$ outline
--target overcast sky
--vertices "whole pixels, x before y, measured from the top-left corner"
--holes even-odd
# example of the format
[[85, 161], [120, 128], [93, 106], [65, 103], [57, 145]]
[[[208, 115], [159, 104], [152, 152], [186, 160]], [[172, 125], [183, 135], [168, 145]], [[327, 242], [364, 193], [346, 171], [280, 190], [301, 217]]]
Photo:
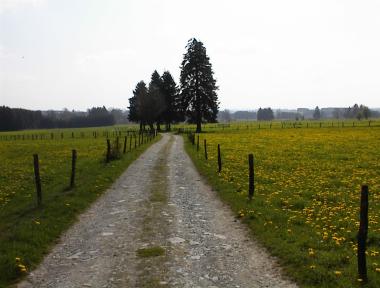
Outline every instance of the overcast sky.
[[380, 107], [380, 1], [376, 0], [264, 0], [236, 0], [230, 1], [212, 0], [0, 0], [0, 105], [33, 109], [86, 109], [93, 106], [100, 106], [126, 108], [136, 83], [141, 80], [148, 82], [154, 69], [160, 73], [169, 69], [178, 83], [181, 63], [187, 42], [192, 36], [203, 42], [210, 58], [220, 90], [218, 94], [221, 108], [238, 109], [253, 109], [270, 106], [274, 108], [321, 107], [349, 106], [355, 103], [361, 103], [374, 107]]

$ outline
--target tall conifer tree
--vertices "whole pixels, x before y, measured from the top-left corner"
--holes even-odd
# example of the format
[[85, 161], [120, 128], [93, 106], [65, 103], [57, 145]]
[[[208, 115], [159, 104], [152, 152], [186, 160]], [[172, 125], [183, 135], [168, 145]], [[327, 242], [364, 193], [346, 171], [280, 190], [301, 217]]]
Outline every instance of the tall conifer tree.
[[197, 133], [201, 132], [201, 123], [208, 122], [216, 122], [218, 110], [218, 102], [216, 81], [213, 76], [212, 66], [209, 58], [206, 53], [206, 49], [202, 43], [194, 38], [190, 39], [186, 47], [187, 51], [184, 55], [181, 67], [181, 74], [180, 78], [181, 90], [181, 105], [188, 118], [191, 123], [196, 123], [197, 126], [196, 131]]
[[170, 72], [166, 70], [161, 77], [162, 81], [162, 91], [165, 102], [165, 110], [163, 113], [163, 119], [165, 123], [167, 132], [171, 130], [171, 123], [176, 122], [180, 120], [178, 92], [177, 86]]

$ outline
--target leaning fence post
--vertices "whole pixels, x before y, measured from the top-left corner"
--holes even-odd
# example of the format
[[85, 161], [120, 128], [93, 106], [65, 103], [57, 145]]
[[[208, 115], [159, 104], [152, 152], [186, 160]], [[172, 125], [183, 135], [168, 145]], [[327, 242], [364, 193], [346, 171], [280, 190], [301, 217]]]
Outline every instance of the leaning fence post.
[[248, 156], [249, 168], [249, 196], [248, 194], [249, 200], [252, 200], [254, 192], [255, 187], [254, 182], [254, 159], [253, 154], [249, 154]]
[[204, 147], [205, 159], [208, 160], [207, 149], [207, 143], [205, 138], [204, 141]]
[[77, 152], [74, 148], [74, 150], [72, 150], [72, 168], [71, 173], [70, 188], [73, 188], [75, 184], [75, 179], [76, 163], [77, 156]]
[[221, 155], [220, 148], [220, 144], [218, 144], [218, 172], [220, 173], [222, 168]]
[[111, 148], [110, 139], [107, 139], [107, 147], [106, 160], [107, 164], [110, 160], [111, 154]]
[[367, 282], [368, 278], [367, 278], [366, 255], [366, 245], [368, 230], [368, 185], [363, 185], [361, 189], [360, 217], [360, 223], [359, 230], [357, 238], [358, 242], [358, 248], [357, 252], [358, 262], [358, 270], [359, 278], [363, 280], [363, 282]]
[[37, 196], [37, 205], [39, 208], [42, 204], [42, 197], [41, 184], [39, 168], [39, 163], [38, 154], [34, 154], [33, 156], [34, 160], [34, 167], [35, 181]]

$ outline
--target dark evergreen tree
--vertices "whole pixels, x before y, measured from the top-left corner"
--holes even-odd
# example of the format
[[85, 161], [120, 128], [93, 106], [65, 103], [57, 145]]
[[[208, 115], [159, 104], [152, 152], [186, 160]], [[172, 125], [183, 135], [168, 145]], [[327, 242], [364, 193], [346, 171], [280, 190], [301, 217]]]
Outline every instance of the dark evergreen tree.
[[218, 111], [218, 102], [216, 81], [213, 76], [212, 66], [209, 58], [206, 53], [206, 49], [202, 43], [194, 38], [190, 39], [186, 47], [187, 51], [182, 62], [180, 79], [181, 89], [181, 105], [183, 110], [191, 123], [196, 123], [197, 126], [196, 131], [197, 133], [201, 132], [201, 123], [206, 122], [216, 122]]
[[129, 98], [129, 102], [130, 106], [128, 107], [129, 109], [128, 120], [132, 122], [139, 122], [140, 124], [140, 130], [142, 130], [144, 125], [142, 117], [140, 117], [138, 103], [142, 101], [138, 99], [145, 96], [147, 93], [147, 89], [146, 85], [144, 81], [140, 81], [136, 86], [135, 90], [133, 92], [133, 97]]
[[313, 114], [313, 118], [317, 120], [321, 118], [321, 112], [318, 106], [316, 106], [316, 107]]
[[371, 111], [367, 106], [361, 105], [362, 116], [366, 119], [369, 119], [367, 118], [371, 117]]
[[161, 131], [160, 125], [163, 120], [163, 113], [165, 110], [165, 101], [164, 96], [162, 90], [162, 84], [163, 86], [162, 80], [158, 72], [155, 70], [152, 74], [150, 83], [149, 84], [148, 92], [149, 96], [150, 97], [149, 102], [154, 110], [151, 111], [152, 115], [149, 116], [154, 116], [153, 122], [156, 122], [158, 132], [159, 131]]
[[178, 89], [176, 84], [172, 76], [169, 71], [165, 71], [161, 77], [162, 81], [162, 92], [165, 103], [165, 109], [163, 112], [163, 120], [166, 126], [166, 131], [171, 131], [171, 123], [177, 122], [177, 121], [181, 120], [180, 115], [180, 105], [178, 95]]

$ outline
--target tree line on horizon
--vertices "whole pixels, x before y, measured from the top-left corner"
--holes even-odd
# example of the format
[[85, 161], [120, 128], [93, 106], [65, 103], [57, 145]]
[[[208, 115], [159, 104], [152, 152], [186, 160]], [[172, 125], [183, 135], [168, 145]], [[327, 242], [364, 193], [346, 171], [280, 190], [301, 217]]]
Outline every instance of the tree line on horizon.
[[88, 112], [71, 112], [67, 110], [60, 112], [52, 111], [48, 111], [44, 113], [41, 111], [35, 111], [18, 108], [12, 108], [4, 106], [0, 106], [0, 131], [9, 131], [29, 129], [40, 129], [63, 128], [79, 128], [86, 127], [109, 126], [114, 125], [116, 116], [120, 112], [117, 110], [108, 111], [105, 107], [94, 107], [86, 111]]
[[369, 109], [368, 106], [355, 104], [346, 108], [319, 108], [318, 106], [314, 109], [300, 108], [292, 111], [286, 110], [284, 111], [280, 109], [274, 110], [270, 107], [266, 108], [260, 108], [256, 111], [240, 110], [232, 112], [226, 108], [218, 113], [218, 121], [222, 122], [226, 122], [244, 120], [248, 120], [269, 121], [277, 119], [280, 120], [300, 120], [311, 119], [315, 120], [326, 119], [355, 119], [359, 120], [373, 118], [380, 118], [380, 111]]

